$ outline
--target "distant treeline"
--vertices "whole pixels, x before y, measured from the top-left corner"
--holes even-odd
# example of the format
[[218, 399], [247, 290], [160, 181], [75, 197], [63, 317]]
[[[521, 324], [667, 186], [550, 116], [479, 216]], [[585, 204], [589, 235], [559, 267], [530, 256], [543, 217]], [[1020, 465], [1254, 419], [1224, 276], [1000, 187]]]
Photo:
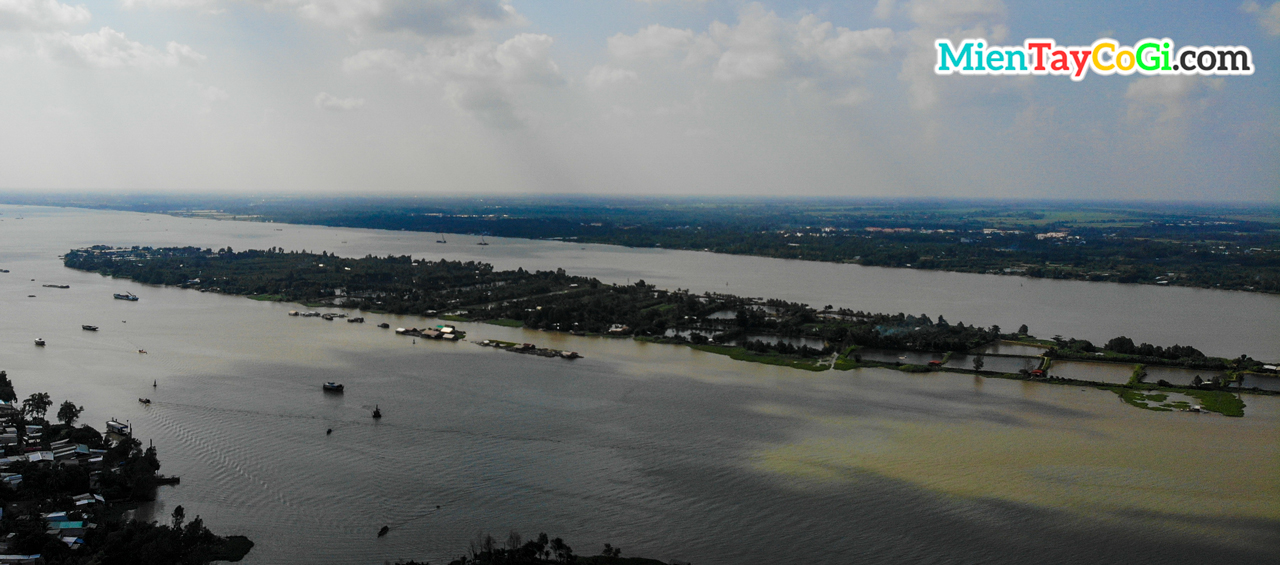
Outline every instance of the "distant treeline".
[[475, 234], [695, 250], [877, 266], [1025, 276], [1029, 277], [1214, 288], [1280, 293], [1280, 209], [1264, 206], [1184, 206], [1140, 203], [850, 199], [522, 197], [430, 198], [363, 197], [330, 198], [68, 195], [9, 195], [0, 195], [0, 201], [53, 204], [166, 213], [189, 216], [392, 230]]

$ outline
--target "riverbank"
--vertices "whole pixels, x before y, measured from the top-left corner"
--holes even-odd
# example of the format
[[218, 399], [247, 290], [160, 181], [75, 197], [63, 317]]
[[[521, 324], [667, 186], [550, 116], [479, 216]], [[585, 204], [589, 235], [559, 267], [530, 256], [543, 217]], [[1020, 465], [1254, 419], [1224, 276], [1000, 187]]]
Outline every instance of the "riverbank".
[[105, 434], [88, 425], [74, 426], [84, 408], [66, 400], [57, 411], [57, 425], [44, 419], [53, 403], [48, 393], [33, 393], [20, 403], [6, 372], [0, 369], [0, 440], [4, 456], [0, 458], [0, 496], [4, 519], [0, 523], [0, 554], [20, 562], [75, 565], [93, 563], [177, 563], [206, 564], [215, 561], [241, 561], [255, 544], [244, 536], [219, 537], [206, 528], [198, 515], [188, 523], [182, 505], [174, 508], [170, 525], [125, 518], [141, 502], [154, 500], [157, 486], [170, 483], [157, 473], [161, 466], [154, 446], [143, 449], [128, 423], [109, 420]]

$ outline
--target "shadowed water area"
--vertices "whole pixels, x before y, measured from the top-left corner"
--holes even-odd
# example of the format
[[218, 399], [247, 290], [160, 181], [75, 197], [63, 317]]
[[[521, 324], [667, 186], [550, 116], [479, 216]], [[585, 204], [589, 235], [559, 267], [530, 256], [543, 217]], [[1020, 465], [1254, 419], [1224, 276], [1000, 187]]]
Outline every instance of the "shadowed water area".
[[[1246, 418], [1142, 411], [1098, 390], [958, 375], [912, 375], [883, 370], [816, 373], [745, 363], [680, 347], [462, 323], [471, 340], [499, 339], [579, 351], [585, 360], [545, 359], [459, 343], [416, 342], [375, 325], [423, 326], [422, 319], [368, 314], [364, 324], [287, 317], [293, 306], [140, 284], [64, 269], [56, 254], [93, 243], [298, 248], [465, 258], [476, 250], [444, 251], [428, 235], [201, 221], [129, 214], [0, 207], [0, 296], [0, 362], [23, 395], [39, 390], [86, 405], [84, 421], [97, 426], [110, 416], [130, 420], [143, 441], [155, 440], [166, 472], [184, 478], [139, 514], [163, 520], [177, 503], [221, 533], [249, 535], [257, 544], [245, 563], [375, 563], [407, 557], [441, 562], [460, 554], [476, 531], [548, 531], [589, 555], [606, 541], [624, 548], [624, 554], [707, 563], [1271, 563], [1280, 547], [1280, 400], [1246, 396]], [[671, 271], [645, 272], [651, 254], [591, 245], [584, 262], [670, 287], [699, 288], [688, 281], [659, 282]], [[490, 259], [503, 268], [550, 268], [583, 250], [563, 243], [515, 242], [532, 260], [509, 248]], [[1267, 303], [1243, 293], [1216, 293], [1242, 311]], [[323, 395], [319, 384], [332, 380], [346, 384], [344, 395]], [[1237, 333], [1277, 336], [1275, 325], [1259, 325]], [[136, 304], [111, 299], [112, 292], [138, 293]], [[854, 308], [886, 310], [861, 297]], [[375, 404], [386, 416], [377, 423], [368, 416]], [[1199, 346], [1194, 334], [1172, 341]], [[925, 303], [905, 310], [936, 313]], [[507, 244], [493, 239], [484, 254]]]

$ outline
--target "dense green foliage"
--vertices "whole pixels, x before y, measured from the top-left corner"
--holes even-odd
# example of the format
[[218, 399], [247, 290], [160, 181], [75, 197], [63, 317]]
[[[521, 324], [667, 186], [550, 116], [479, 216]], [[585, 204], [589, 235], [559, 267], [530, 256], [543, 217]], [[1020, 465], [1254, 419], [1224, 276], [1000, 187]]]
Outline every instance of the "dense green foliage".
[[[579, 556], [561, 537], [551, 538], [545, 533], [541, 533], [534, 539], [526, 540], [517, 532], [511, 531], [505, 540], [500, 542], [490, 534], [478, 534], [470, 543], [466, 554], [451, 561], [449, 565], [561, 565], [566, 564], [589, 565], [667, 565], [659, 560], [636, 557], [621, 557], [622, 549], [605, 543], [599, 555], [591, 556]], [[401, 561], [396, 565], [428, 565], [415, 561]]]
[[[696, 343], [739, 344], [758, 356], [785, 355], [815, 358], [852, 345], [895, 349], [963, 351], [989, 343], [1001, 337], [999, 327], [981, 328], [920, 315], [867, 313], [827, 307], [819, 311], [807, 305], [776, 300], [763, 301], [722, 294], [696, 295], [688, 292], [659, 290], [641, 280], [631, 285], [610, 285], [563, 272], [497, 271], [485, 263], [417, 260], [406, 256], [343, 258], [325, 253], [289, 252], [278, 249], [243, 251], [184, 248], [143, 248], [114, 249], [101, 246], [67, 252], [66, 266], [156, 284], [170, 284], [232, 294], [277, 296], [281, 299], [311, 304], [322, 303], [402, 314], [436, 315], [567, 332], [644, 336]], [[791, 345], [784, 340], [764, 339], [758, 336], [806, 337], [824, 345], [820, 347]]]

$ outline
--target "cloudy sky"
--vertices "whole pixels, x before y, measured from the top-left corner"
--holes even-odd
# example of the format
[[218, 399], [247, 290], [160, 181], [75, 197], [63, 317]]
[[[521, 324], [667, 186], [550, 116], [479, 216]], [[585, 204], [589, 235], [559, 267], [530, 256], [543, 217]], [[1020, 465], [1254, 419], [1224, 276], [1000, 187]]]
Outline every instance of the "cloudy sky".
[[[105, 0], [80, 4], [49, 0], [0, 0], [0, 189], [381, 193], [529, 192], [543, 193], [1022, 197], [1280, 201], [1280, 1], [1054, 2], [1011, 0], [722, 1], [718, 0]], [[981, 37], [1011, 45], [1036, 36], [1084, 46], [1103, 36], [1129, 44], [1146, 37], [1171, 37], [1178, 45], [1244, 45], [1252, 48], [1258, 72], [1247, 77], [1090, 76], [1078, 83], [1063, 77], [936, 77], [932, 72], [934, 38]]]

